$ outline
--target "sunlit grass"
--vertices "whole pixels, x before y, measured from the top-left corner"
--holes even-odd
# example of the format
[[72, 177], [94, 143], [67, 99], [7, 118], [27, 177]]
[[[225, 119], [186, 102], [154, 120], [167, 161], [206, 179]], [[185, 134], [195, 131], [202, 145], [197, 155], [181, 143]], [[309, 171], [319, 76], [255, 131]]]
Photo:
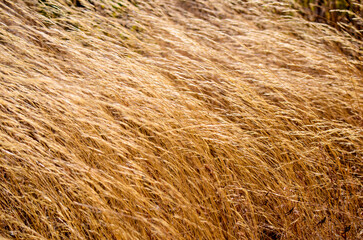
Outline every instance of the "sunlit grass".
[[122, 1], [110, 0], [48, 1], [0, 1], [0, 128], [0, 238], [11, 239], [358, 239], [362, 238], [362, 109], [362, 41], [327, 25], [303, 19], [290, 6], [291, 1], [180, 0]]

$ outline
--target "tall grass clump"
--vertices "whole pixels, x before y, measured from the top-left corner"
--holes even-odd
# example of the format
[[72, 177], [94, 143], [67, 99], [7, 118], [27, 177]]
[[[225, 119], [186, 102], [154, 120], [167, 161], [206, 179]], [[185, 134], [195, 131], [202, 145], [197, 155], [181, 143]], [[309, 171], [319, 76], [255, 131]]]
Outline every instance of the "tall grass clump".
[[263, 239], [363, 239], [362, 223], [363, 101], [362, 40], [328, 25], [303, 18], [291, 1], [251, 0], [151, 0], [147, 1], [125, 0], [1, 0], [0, 5], [0, 239]]

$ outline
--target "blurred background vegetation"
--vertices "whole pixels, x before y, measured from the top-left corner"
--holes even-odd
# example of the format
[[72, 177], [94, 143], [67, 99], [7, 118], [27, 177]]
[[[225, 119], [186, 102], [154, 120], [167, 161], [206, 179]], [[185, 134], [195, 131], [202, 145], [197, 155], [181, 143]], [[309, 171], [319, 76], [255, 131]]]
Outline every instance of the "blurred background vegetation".
[[363, 0], [294, 0], [302, 6], [301, 11], [302, 15], [306, 18], [312, 21], [326, 23], [338, 29], [348, 33], [354, 37], [359, 39], [363, 39]]

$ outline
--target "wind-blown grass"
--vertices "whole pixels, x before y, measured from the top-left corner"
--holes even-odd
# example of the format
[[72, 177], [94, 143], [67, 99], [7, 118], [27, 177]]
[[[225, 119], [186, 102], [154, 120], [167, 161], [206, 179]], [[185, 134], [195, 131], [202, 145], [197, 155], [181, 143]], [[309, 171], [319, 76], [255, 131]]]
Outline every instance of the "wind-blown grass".
[[58, 0], [5, 0], [0, 3], [0, 236], [5, 239], [362, 239], [362, 103], [362, 42], [324, 24], [311, 22], [293, 14], [280, 14], [293, 11], [287, 1], [179, 0], [122, 1], [110, 0], [74, 1]]

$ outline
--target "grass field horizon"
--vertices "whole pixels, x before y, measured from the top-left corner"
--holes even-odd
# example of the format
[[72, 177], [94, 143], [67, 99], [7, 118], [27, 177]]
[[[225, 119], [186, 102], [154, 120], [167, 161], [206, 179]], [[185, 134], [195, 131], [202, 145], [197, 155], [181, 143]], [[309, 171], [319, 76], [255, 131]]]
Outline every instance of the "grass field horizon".
[[362, 4], [360, 0], [340, 1], [328, 5], [326, 1], [218, 0], [148, 0], [0, 0], [0, 239], [281, 239], [363, 239], [362, 180], [363, 146], [363, 77]]

